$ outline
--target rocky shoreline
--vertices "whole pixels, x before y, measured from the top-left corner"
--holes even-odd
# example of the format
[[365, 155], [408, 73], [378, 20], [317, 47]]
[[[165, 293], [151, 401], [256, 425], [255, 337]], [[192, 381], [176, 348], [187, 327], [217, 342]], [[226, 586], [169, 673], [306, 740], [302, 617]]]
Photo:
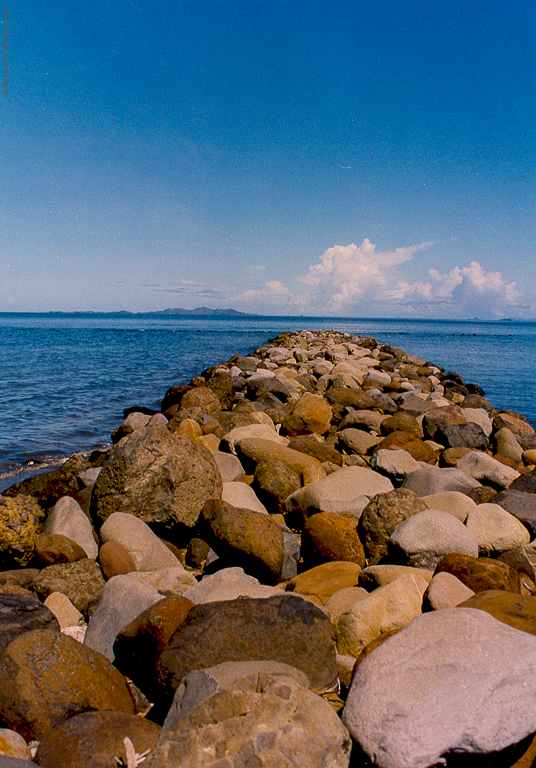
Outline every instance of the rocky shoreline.
[[109, 450], [72, 456], [61, 467], [15, 484], [0, 494], [0, 768], [113, 768], [118, 765], [149, 768], [250, 768], [298, 766], [408, 768], [461, 765], [530, 768], [536, 754], [536, 432], [521, 414], [493, 408], [478, 385], [397, 348], [344, 332], [285, 332], [248, 356], [237, 356], [166, 392], [159, 412], [137, 406], [127, 409]]

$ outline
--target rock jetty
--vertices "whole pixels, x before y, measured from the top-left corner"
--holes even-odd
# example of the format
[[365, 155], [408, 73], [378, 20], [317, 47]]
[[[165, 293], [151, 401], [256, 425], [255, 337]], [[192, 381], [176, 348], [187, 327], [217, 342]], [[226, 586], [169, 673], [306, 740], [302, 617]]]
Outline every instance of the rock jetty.
[[238, 355], [165, 392], [159, 413], [138, 405], [127, 409], [109, 450], [72, 456], [60, 468], [17, 483], [0, 495], [0, 768], [115, 768], [119, 766], [153, 768], [424, 768], [466, 765], [529, 768], [536, 758], [536, 432], [522, 414], [494, 408], [479, 386], [401, 349], [344, 332], [285, 332], [247, 356]]

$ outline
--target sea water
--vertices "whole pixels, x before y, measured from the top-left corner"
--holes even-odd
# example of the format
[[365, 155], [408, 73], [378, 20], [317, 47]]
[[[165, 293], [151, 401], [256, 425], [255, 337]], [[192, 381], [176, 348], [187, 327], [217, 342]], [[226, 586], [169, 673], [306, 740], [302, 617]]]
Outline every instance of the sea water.
[[245, 354], [262, 345], [282, 331], [333, 329], [374, 338], [461, 374], [465, 380], [481, 385], [493, 406], [522, 412], [536, 428], [534, 373], [536, 361], [536, 322], [436, 321], [422, 320], [233, 316], [132, 316], [0, 314], [0, 411], [3, 417], [0, 432], [0, 491], [20, 478], [32, 468], [52, 466], [68, 454], [109, 444], [111, 432], [123, 421], [123, 409], [137, 404], [156, 409], [169, 386], [185, 383], [211, 365], [225, 361], [235, 353]]

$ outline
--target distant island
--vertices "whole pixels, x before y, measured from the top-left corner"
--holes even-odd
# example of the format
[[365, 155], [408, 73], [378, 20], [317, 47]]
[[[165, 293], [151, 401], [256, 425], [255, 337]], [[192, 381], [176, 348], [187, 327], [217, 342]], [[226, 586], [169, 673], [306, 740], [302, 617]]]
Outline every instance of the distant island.
[[191, 310], [177, 307], [158, 310], [139, 312], [133, 312], [124, 310], [105, 312], [87, 310], [70, 312], [64, 311], [34, 312], [0, 312], [1, 316], [26, 315], [35, 315], [51, 317], [72, 316], [130, 317], [138, 317], [142, 316], [146, 317], [165, 316], [235, 316], [254, 317], [258, 315], [250, 313], [245, 313], [231, 308], [227, 309], [217, 308], [214, 309], [203, 306]]

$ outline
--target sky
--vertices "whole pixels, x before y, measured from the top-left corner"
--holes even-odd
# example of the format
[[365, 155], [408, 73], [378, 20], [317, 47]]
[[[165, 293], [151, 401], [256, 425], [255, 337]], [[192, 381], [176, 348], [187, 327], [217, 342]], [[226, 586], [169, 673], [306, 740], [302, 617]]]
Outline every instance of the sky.
[[323, 315], [351, 317], [536, 318], [536, 7], [526, 0], [147, 0], [48, 0], [42, 3], [26, 0], [2, 9], [4, 87], [0, 96], [2, 167], [0, 191], [0, 311], [149, 311], [202, 305], [270, 315]]

